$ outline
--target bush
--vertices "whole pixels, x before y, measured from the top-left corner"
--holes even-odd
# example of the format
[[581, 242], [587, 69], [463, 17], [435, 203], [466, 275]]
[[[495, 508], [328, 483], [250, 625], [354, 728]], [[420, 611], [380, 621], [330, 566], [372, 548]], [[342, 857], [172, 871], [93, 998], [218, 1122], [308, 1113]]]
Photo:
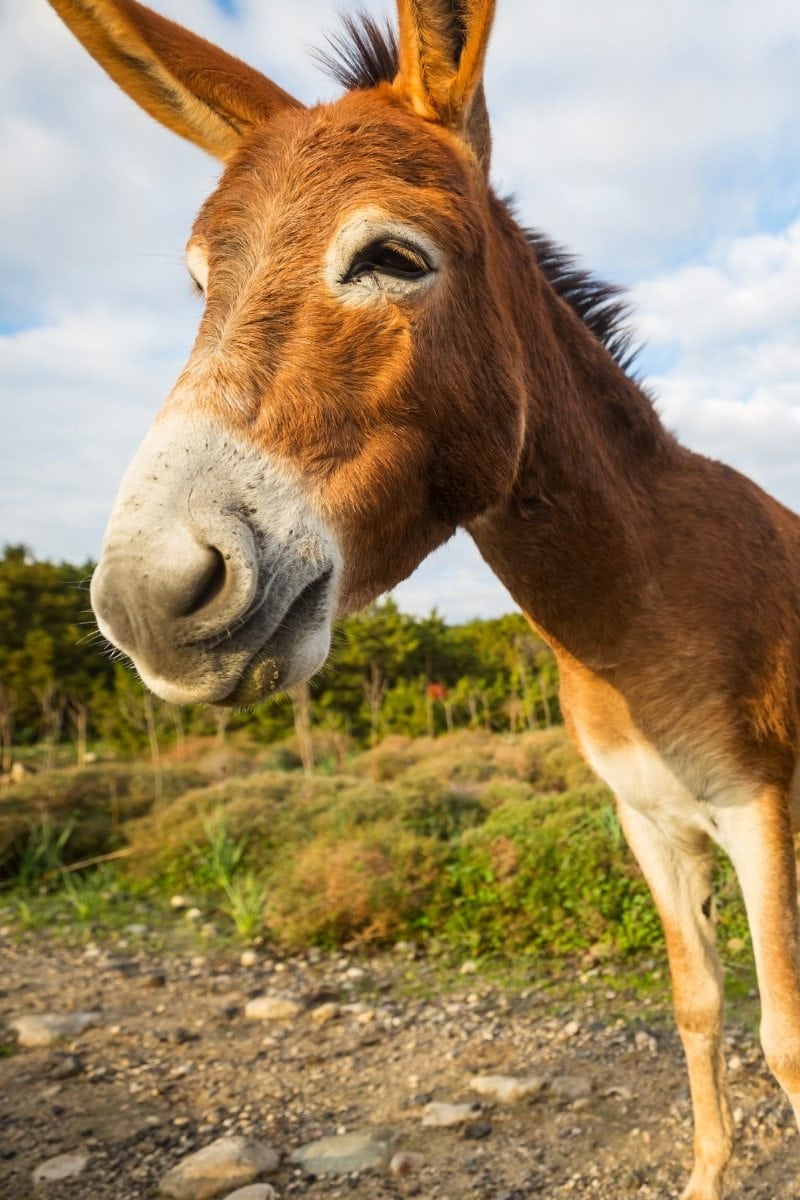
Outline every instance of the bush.
[[[58, 854], [62, 862], [67, 864], [110, 852], [126, 843], [125, 822], [152, 809], [156, 796], [156, 785], [152, 769], [142, 764], [101, 764], [42, 772], [0, 793], [0, 879], [10, 880], [18, 874], [22, 866], [38, 856], [49, 863], [46, 843], [58, 843]], [[161, 803], [167, 806], [187, 789], [202, 783], [204, 777], [192, 767], [163, 768], [161, 779]]]

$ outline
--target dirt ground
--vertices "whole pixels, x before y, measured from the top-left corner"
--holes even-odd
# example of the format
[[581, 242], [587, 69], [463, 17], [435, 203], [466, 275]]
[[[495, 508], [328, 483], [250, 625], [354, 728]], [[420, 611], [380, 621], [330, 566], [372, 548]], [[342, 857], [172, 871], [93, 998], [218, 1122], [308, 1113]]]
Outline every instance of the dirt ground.
[[[244, 1133], [278, 1149], [284, 1164], [271, 1180], [279, 1197], [451, 1200], [592, 1197], [596, 1200], [678, 1196], [690, 1163], [691, 1133], [687, 1087], [681, 1052], [671, 1019], [665, 978], [643, 998], [600, 969], [547, 982], [496, 983], [481, 973], [443, 972], [405, 947], [376, 959], [317, 955], [280, 961], [261, 953], [255, 966], [242, 967], [237, 950], [157, 952], [145, 933], [112, 946], [70, 946], [39, 933], [20, 935], [9, 928], [0, 942], [0, 1102], [0, 1195], [3, 1200], [28, 1200], [43, 1193], [55, 1200], [133, 1200], [154, 1196], [163, 1173], [183, 1157], [227, 1133]], [[800, 1146], [787, 1105], [765, 1070], [754, 1033], [752, 1004], [730, 1014], [728, 1051], [739, 1140], [728, 1183], [730, 1200], [794, 1200], [800, 1193]], [[309, 1177], [288, 1162], [290, 1151], [320, 1136], [379, 1127], [392, 1129], [396, 1148], [419, 1152], [422, 1164], [402, 1179], [380, 1166], [349, 1177]], [[548, 1085], [540, 1095], [506, 1107], [484, 1103], [466, 1125], [432, 1130], [420, 1122], [427, 1101], [474, 1102], [470, 1076], [487, 1073], [542, 1076]], [[17, 1048], [6, 1022], [25, 1013], [97, 1011], [97, 1024], [67, 1043], [32, 1049]], [[82, 1175], [35, 1191], [30, 1174], [42, 1161], [69, 1151], [90, 1155]], [[243, 1006], [252, 997], [268, 993], [291, 997], [303, 1006], [293, 1018], [279, 1023], [246, 1019]], [[339, 1011], [323, 1024], [313, 1012], [325, 1003]], [[591, 1085], [590, 1095], [568, 1099], [577, 1079], [577, 1093]]]

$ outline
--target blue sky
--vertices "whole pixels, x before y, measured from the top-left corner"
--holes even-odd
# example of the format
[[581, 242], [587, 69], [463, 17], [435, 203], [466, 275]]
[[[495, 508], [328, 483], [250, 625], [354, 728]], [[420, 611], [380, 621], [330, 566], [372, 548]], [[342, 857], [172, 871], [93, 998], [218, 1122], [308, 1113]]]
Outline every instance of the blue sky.
[[[793, 508], [800, 508], [800, 7], [795, 0], [679, 0], [657, 7], [634, 0], [500, 0], [486, 86], [494, 122], [494, 178], [499, 191], [516, 193], [520, 217], [573, 248], [590, 268], [631, 288], [636, 329], [648, 345], [640, 361], [666, 422], [691, 446], [742, 468]], [[0, 201], [0, 538], [27, 542], [38, 554], [75, 559], [96, 555], [117, 482], [187, 356], [198, 314], [181, 258], [194, 214], [219, 175], [217, 164], [150, 121], [95, 67], [43, 0], [0, 6], [0, 38], [6, 52], [0, 87], [0, 142], [7, 167]], [[161, 0], [161, 10], [256, 65], [307, 102], [336, 94], [309, 59], [308, 49], [333, 28], [345, 0], [307, 0], [291, 6], [270, 0]], [[423, 613], [435, 605], [454, 619], [505, 611], [513, 605], [465, 538], [456, 538], [397, 591], [400, 603]], [[365, 7], [379, 14], [388, 7], [372, 0]]]

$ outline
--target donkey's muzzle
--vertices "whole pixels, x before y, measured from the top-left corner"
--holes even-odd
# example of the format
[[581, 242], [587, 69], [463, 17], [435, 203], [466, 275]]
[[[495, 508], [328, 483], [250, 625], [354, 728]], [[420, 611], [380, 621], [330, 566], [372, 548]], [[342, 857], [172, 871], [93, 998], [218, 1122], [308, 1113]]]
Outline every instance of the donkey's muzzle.
[[[247, 704], [306, 679], [319, 669], [328, 653], [339, 566], [335, 542], [312, 514], [300, 490], [273, 461], [233, 441], [174, 418], [154, 427], [125, 477], [110, 520], [99, 564], [92, 582], [92, 602], [101, 632], [133, 661], [144, 682], [163, 699], [178, 703]], [[210, 463], [198, 461], [200, 449], [217, 451]]]

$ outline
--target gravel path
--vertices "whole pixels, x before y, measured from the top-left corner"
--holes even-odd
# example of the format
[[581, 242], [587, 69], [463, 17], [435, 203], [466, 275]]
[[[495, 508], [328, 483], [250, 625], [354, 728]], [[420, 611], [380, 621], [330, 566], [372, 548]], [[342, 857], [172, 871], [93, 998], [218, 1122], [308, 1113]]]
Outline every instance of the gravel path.
[[[691, 1135], [686, 1078], [663, 983], [651, 1002], [612, 988], [603, 968], [554, 983], [505, 988], [474, 972], [442, 978], [435, 964], [415, 960], [409, 948], [374, 959], [316, 955], [283, 961], [262, 957], [243, 967], [236, 951], [162, 956], [149, 949], [146, 935], [116, 948], [70, 947], [41, 935], [6, 932], [0, 943], [0, 1038], [8, 1052], [0, 1061], [0, 1195], [3, 1199], [138, 1200], [155, 1195], [166, 1170], [222, 1135], [244, 1134], [278, 1150], [283, 1164], [269, 1179], [279, 1197], [422, 1198], [426, 1200], [502, 1200], [678, 1196], [690, 1161]], [[737, 1024], [734, 1011], [728, 1045], [740, 1146], [730, 1178], [730, 1200], [795, 1200], [800, 1193], [800, 1145], [788, 1106], [767, 1074], [753, 1032]], [[327, 1135], [371, 1129], [385, 1131], [394, 1152], [409, 1151], [406, 1174], [394, 1176], [385, 1164], [346, 1176], [315, 1178], [288, 1160], [297, 1147]], [[16, 1048], [8, 1022], [20, 1015], [44, 1013], [95, 1012], [95, 1025], [50, 1046]], [[486, 1073], [541, 1078], [542, 1089], [512, 1104], [497, 1104], [470, 1089], [471, 1076]], [[89, 1156], [80, 1174], [56, 1183], [32, 1185], [32, 1171], [62, 1153]], [[431, 1101], [479, 1105], [457, 1127], [423, 1127], [422, 1116]], [[281, 1020], [245, 1017], [247, 1000], [266, 995], [290, 998]]]

